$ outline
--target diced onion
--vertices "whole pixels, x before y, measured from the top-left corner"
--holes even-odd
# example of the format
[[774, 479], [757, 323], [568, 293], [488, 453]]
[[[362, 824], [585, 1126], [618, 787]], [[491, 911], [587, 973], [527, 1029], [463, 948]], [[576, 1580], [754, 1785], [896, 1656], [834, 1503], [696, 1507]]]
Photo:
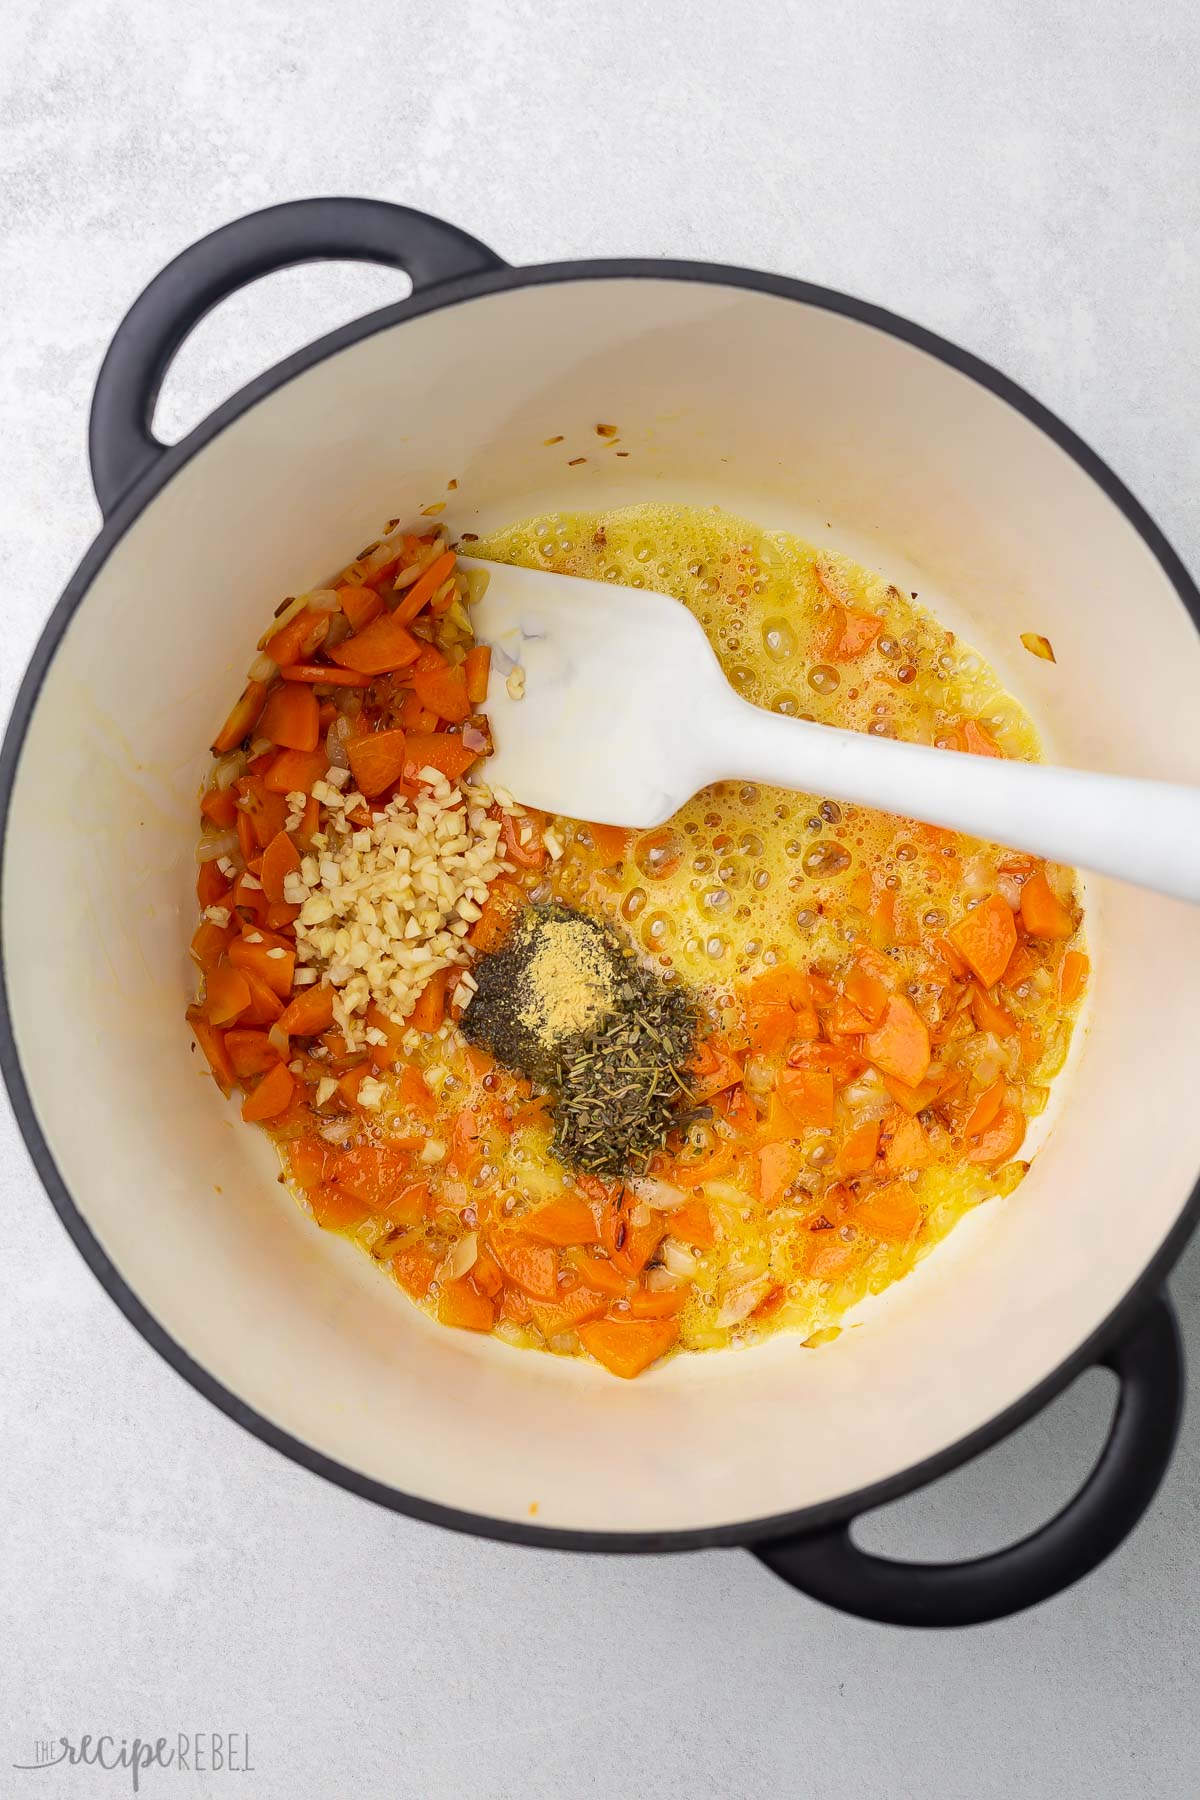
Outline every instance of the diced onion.
[[307, 605], [307, 597], [303, 594], [294, 597], [290, 602], [272, 621], [258, 641], [258, 649], [263, 649], [268, 640], [292, 620]]
[[484, 752], [487, 748], [487, 739], [484, 733], [477, 727], [468, 723], [463, 728], [461, 735], [464, 748], [480, 753]]
[[204, 835], [197, 845], [196, 860], [203, 864], [236, 853], [238, 849], [238, 835], [236, 829]]
[[674, 1276], [664, 1267], [654, 1267], [647, 1270], [644, 1279], [646, 1288], [651, 1292], [668, 1292], [675, 1291], [680, 1284], [678, 1279]]
[[462, 1278], [474, 1266], [478, 1256], [478, 1233], [469, 1231], [461, 1237], [450, 1251], [443, 1267], [442, 1278], [446, 1280], [456, 1280]]
[[716, 1316], [715, 1323], [718, 1327], [728, 1327], [742, 1322], [755, 1308], [765, 1293], [768, 1284], [764, 1278], [730, 1293], [722, 1304]]
[[681, 1279], [694, 1279], [699, 1271], [699, 1266], [693, 1254], [684, 1246], [673, 1239], [668, 1237], [663, 1244], [661, 1252], [662, 1263], [669, 1273]]
[[254, 660], [247, 671], [247, 679], [265, 684], [270, 683], [275, 677], [278, 672], [278, 665], [264, 653], [260, 653]]
[[268, 1040], [271, 1046], [282, 1057], [287, 1057], [290, 1046], [288, 1033], [280, 1028], [278, 1024], [273, 1024], [268, 1033]]
[[632, 1179], [627, 1183], [628, 1189], [650, 1208], [661, 1211], [671, 1211], [685, 1203], [686, 1196], [683, 1190], [655, 1178], [647, 1176]]
[[317, 613], [333, 613], [341, 610], [341, 603], [337, 590], [323, 589], [312, 591], [303, 597], [303, 602], [307, 609]]
[[226, 791], [244, 773], [246, 760], [244, 753], [236, 752], [219, 760], [214, 767], [214, 782], [218, 791]]
[[350, 765], [346, 746], [349, 735], [349, 721], [345, 714], [339, 714], [329, 727], [325, 742], [325, 752], [332, 766], [341, 769], [349, 769]]

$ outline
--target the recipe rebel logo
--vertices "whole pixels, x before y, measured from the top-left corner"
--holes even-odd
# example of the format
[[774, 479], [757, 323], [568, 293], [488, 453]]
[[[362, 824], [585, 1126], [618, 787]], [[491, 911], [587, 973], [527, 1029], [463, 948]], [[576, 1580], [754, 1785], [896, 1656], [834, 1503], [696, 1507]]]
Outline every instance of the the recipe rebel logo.
[[[247, 1732], [185, 1732], [148, 1738], [86, 1733], [73, 1736], [61, 1735], [36, 1739], [32, 1756], [12, 1761], [16, 1771], [34, 1773], [57, 1766], [125, 1773], [134, 1794], [142, 1792], [142, 1776], [152, 1770], [188, 1773], [241, 1775], [255, 1772]], [[90, 1796], [97, 1790], [89, 1785], [84, 1791]]]

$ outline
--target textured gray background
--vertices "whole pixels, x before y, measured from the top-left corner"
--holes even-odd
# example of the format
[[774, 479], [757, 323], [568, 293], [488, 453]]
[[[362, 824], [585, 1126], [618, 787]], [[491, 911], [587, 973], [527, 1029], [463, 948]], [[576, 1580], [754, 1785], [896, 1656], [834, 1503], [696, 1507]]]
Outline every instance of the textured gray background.
[[[1200, 567], [1197, 15], [1191, 0], [1030, 6], [1026, 0], [850, 0], [838, 5], [618, 0], [214, 1], [11, 0], [0, 23], [0, 672], [5, 707], [46, 613], [98, 523], [83, 455], [88, 394], [108, 336], [137, 289], [185, 243], [243, 210], [313, 192], [365, 192], [444, 213], [517, 262], [619, 253], [706, 257], [779, 269], [885, 302], [995, 360], [1079, 428], [1147, 503], [1193, 569]], [[799, 1796], [851, 1800], [1195, 1796], [1200, 1789], [1197, 1485], [1200, 1409], [1193, 1406], [1166, 1490], [1133, 1541], [1085, 1585], [1036, 1613], [996, 1627], [929, 1638], [850, 1623], [792, 1595], [743, 1553], [595, 1560], [508, 1549], [416, 1526], [360, 1503], [286, 1463], [214, 1412], [151, 1354], [100, 1291], [59, 1229], [6, 1115], [0, 1122], [0, 1796], [101, 1796], [129, 1791], [118, 1774], [12, 1772], [46, 1732], [248, 1730], [254, 1775], [148, 1777], [150, 1794], [345, 1797]], [[1101, 1439], [1112, 1398], [1096, 1374], [976, 1467], [871, 1522], [872, 1543], [927, 1556], [997, 1546], [1066, 1498]], [[317, 333], [397, 293], [396, 277], [362, 269], [308, 270], [278, 277], [225, 306], [198, 331], [170, 375], [159, 425], [175, 436], [244, 379]], [[1172, 1284], [1200, 1368], [1200, 1246]]]

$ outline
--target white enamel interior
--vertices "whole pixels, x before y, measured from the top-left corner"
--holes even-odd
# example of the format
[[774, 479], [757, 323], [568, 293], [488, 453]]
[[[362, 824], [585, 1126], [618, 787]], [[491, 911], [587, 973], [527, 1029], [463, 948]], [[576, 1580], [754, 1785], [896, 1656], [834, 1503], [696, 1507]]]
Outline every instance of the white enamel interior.
[[[917, 591], [991, 657], [1041, 723], [1051, 752], [1084, 766], [1200, 781], [1200, 640], [1163, 572], [1118, 510], [1063, 452], [1002, 401], [924, 352], [860, 323], [781, 298], [663, 278], [568, 282], [486, 296], [382, 331], [321, 363], [255, 406], [180, 470], [116, 547], [66, 632], [34, 713], [13, 796], [3, 901], [4, 952], [19, 1052], [42, 1131], [80, 1213], [129, 1287], [176, 1341], [240, 1400], [328, 1458], [432, 1503], [545, 1527], [664, 1531], [727, 1524], [806, 1507], [896, 1474], [982, 1425], [1051, 1371], [1103, 1320], [1147, 1264], [1182, 1209], [1200, 1164], [1193, 1021], [1200, 1015], [1200, 913], [1111, 883], [1090, 883], [1090, 929], [1097, 966], [1087, 1038], [1032, 1174], [1011, 1200], [984, 1207], [856, 1330], [817, 1354], [782, 1336], [753, 1351], [677, 1359], [635, 1383], [433, 1325], [346, 1243], [315, 1230], [276, 1181], [271, 1148], [219, 1098], [186, 1031], [197, 792], [208, 742], [239, 686], [265, 614], [282, 594], [316, 583], [392, 518], [449, 497], [446, 523], [461, 531], [555, 508], [667, 497], [724, 507], [850, 551]], [[1056, 666], [1024, 654], [1017, 635], [1033, 628], [1053, 639]], [[623, 461], [591, 431], [597, 420], [619, 424]]]

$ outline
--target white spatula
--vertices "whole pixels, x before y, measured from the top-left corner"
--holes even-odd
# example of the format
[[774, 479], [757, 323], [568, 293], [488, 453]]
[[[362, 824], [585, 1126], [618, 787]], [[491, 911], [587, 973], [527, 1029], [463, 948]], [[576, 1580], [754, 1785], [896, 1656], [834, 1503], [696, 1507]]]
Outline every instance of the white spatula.
[[494, 651], [488, 710], [496, 747], [487, 775], [525, 805], [598, 823], [645, 829], [665, 822], [694, 792], [719, 779], [749, 780], [880, 809], [1114, 876], [1188, 901], [1200, 902], [1200, 788], [937, 750], [783, 717], [746, 703], [728, 684], [700, 625], [681, 603], [652, 592], [471, 559], [460, 559], [461, 567], [487, 571], [487, 589], [471, 610], [477, 637]]

